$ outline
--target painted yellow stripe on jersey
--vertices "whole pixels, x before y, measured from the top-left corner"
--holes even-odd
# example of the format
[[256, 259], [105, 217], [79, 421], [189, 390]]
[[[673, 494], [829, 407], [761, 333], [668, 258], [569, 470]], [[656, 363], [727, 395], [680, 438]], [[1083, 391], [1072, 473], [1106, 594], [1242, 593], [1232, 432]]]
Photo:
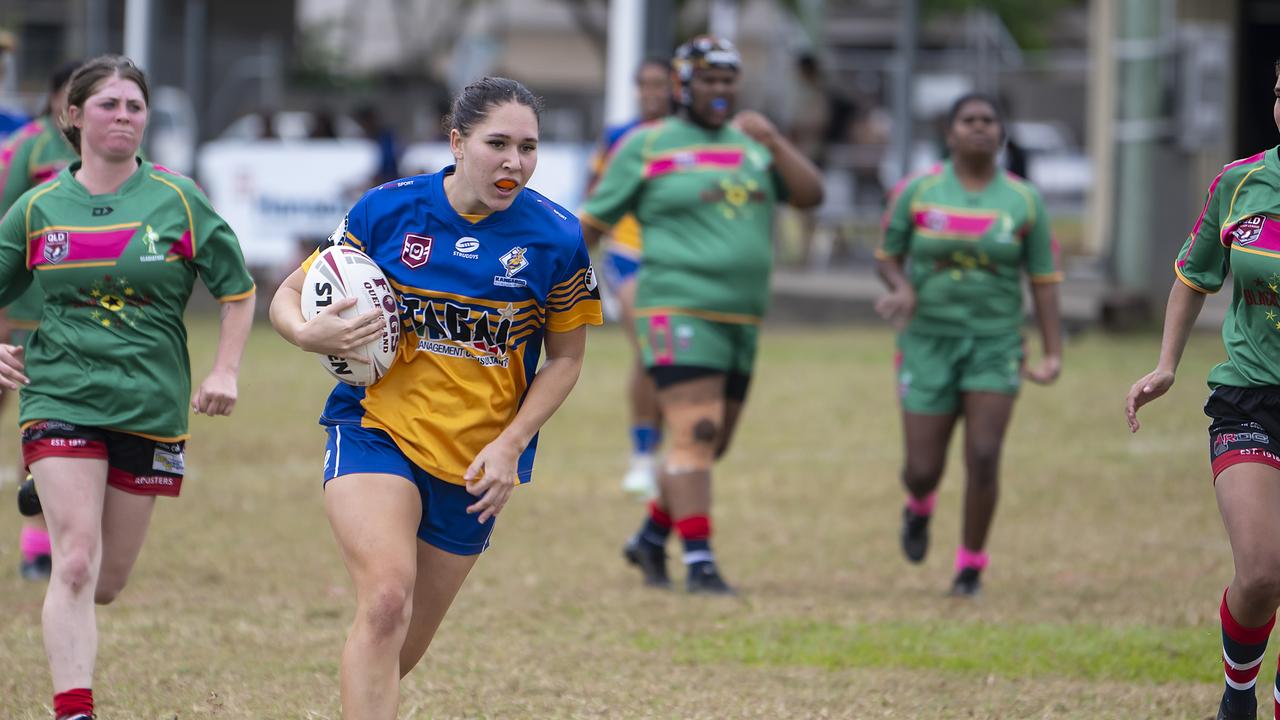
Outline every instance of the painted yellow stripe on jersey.
[[886, 252], [882, 247], [878, 247], [873, 252], [874, 257], [878, 260], [899, 260], [905, 256], [903, 255], [896, 255]]
[[1257, 167], [1247, 173], [1233, 191], [1225, 221], [1220, 226], [1220, 242], [1224, 238], [1227, 231], [1233, 223], [1232, 215], [1238, 194], [1251, 175], [1265, 168], [1265, 164], [1259, 164]]
[[217, 298], [219, 302], [226, 303], [242, 300], [252, 296], [256, 293], [256, 283], [250, 290], [240, 293], [224, 296]]
[[998, 219], [1002, 211], [988, 208], [984, 209], [972, 209], [946, 205], [934, 202], [920, 201], [913, 201], [909, 208], [913, 213], [920, 210], [937, 209], [952, 214], [971, 218]]
[[535, 308], [541, 313], [542, 309], [535, 299], [516, 302], [488, 300], [435, 290], [420, 288], [402, 284], [388, 277], [389, 283], [400, 292], [406, 292], [434, 298], [453, 299], [461, 302], [490, 307], [494, 309], [502, 309], [509, 305], [516, 309]]
[[[603, 325], [603, 320], [598, 301], [591, 303], [584, 303], [576, 307], [574, 312], [554, 315], [548, 321], [546, 328], [549, 332], [568, 332], [587, 325]], [[595, 307], [582, 307], [582, 305], [594, 305]]]
[[356, 237], [348, 231], [344, 231], [344, 237], [351, 241], [357, 248], [363, 252], [365, 251], [365, 243]]
[[185, 260], [184, 256], [178, 255], [167, 255], [164, 261], [167, 262], [172, 262]]
[[1233, 251], [1243, 252], [1273, 258], [1280, 258], [1280, 252], [1269, 251], [1245, 246], [1241, 246], [1237, 244], [1233, 244], [1231, 247]]
[[934, 231], [927, 228], [920, 227], [916, 227], [912, 233], [922, 237], [970, 242], [980, 242], [984, 237], [980, 235], [970, 235], [952, 234], [942, 231]]
[[176, 192], [177, 192], [184, 206], [188, 220], [189, 229], [191, 233], [192, 251], [192, 258], [194, 259], [198, 253], [197, 245], [198, 241], [198, 237], [194, 223], [192, 213], [184, 192], [173, 183], [169, 181], [157, 174], [151, 173], [150, 177], [168, 186]]
[[[35, 193], [29, 200], [25, 209], [24, 220], [24, 228], [27, 232], [28, 241], [32, 236], [30, 232], [30, 219], [31, 209], [38, 198], [47, 193], [55, 189], [60, 185], [60, 181], [55, 181], [44, 189]], [[30, 268], [30, 242], [26, 242], [26, 266]]]
[[37, 136], [28, 157], [28, 178], [35, 177], [36, 161], [43, 147], [50, 139], [50, 135], [44, 132]]
[[1036, 209], [1033, 197], [1029, 189], [1023, 186], [1022, 182], [1009, 181], [1010, 186], [1022, 195], [1027, 206], [1028, 216], [1027, 225], [1034, 225], [1037, 219]]
[[760, 317], [752, 315], [672, 307], [657, 307], [653, 308], [642, 308], [634, 310], [634, 317], [648, 317], [660, 315], [676, 315], [694, 317], [721, 323], [758, 325], [761, 321]]
[[1174, 268], [1176, 277], [1187, 286], [1194, 291], [1204, 295], [1213, 294], [1213, 292], [1204, 288], [1187, 278], [1177, 266], [1175, 261]]
[[54, 225], [47, 226], [37, 230], [28, 232], [27, 238], [30, 239], [51, 231], [94, 232], [128, 229], [135, 229], [141, 226], [142, 221], [103, 226], [76, 226]]
[[550, 312], [562, 312], [585, 300], [591, 297], [591, 291], [587, 290], [584, 286], [579, 286], [578, 292], [564, 299], [548, 299], [547, 307]]
[[106, 428], [106, 429], [121, 433], [135, 436], [158, 442], [165, 442], [170, 443], [189, 440], [190, 436], [189, 433], [177, 436], [161, 436], [126, 430], [115, 428]]
[[32, 269], [43, 271], [51, 271], [55, 270], [94, 267], [112, 267], [116, 265], [116, 261], [98, 261], [94, 262], [88, 262], [70, 263], [54, 265], [41, 264]]

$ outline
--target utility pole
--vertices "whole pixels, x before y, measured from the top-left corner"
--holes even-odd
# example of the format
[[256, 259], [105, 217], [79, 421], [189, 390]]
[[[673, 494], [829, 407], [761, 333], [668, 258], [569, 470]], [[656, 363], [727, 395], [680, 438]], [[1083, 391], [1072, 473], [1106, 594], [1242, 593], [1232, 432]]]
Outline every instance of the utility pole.
[[912, 93], [919, 26], [919, 0], [902, 0], [899, 4], [899, 21], [896, 45], [895, 72], [893, 80], [893, 92], [892, 109], [894, 129], [891, 140], [891, 149], [896, 165], [898, 176], [895, 180], [906, 177], [911, 169], [914, 115], [912, 101]]
[[1145, 321], [1150, 315], [1150, 261], [1153, 238], [1155, 199], [1153, 189], [1156, 144], [1167, 130], [1160, 114], [1160, 63], [1166, 52], [1160, 35], [1162, 0], [1127, 0], [1116, 4], [1118, 32], [1114, 53], [1118, 63], [1118, 95], [1120, 113], [1114, 132], [1118, 162], [1115, 191], [1115, 219], [1111, 260], [1112, 293], [1104, 304], [1104, 321], [1115, 326], [1130, 326]]
[[634, 117], [638, 113], [637, 101], [632, 86], [632, 76], [640, 62], [645, 38], [645, 14], [642, 0], [610, 0], [607, 30], [606, 72], [605, 83], [605, 110], [604, 121], [606, 126], [622, 123]]

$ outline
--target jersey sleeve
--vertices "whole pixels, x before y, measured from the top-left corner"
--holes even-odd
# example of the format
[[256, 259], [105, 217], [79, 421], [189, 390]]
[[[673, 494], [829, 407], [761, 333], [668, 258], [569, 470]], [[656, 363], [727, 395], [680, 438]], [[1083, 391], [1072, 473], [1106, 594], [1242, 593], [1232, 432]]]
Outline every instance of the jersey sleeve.
[[247, 298], [255, 293], [255, 284], [247, 269], [238, 239], [227, 223], [216, 213], [203, 193], [193, 188], [189, 194], [192, 225], [191, 231], [195, 239], [193, 262], [202, 281], [212, 294], [221, 302], [231, 302]]
[[551, 288], [546, 301], [547, 315], [546, 329], [551, 332], [568, 332], [584, 325], [599, 325], [603, 323], [600, 295], [595, 275], [585, 243], [579, 230], [576, 249], [565, 271]]
[[1219, 189], [1224, 184], [1219, 182], [1219, 177], [1210, 187], [1200, 215], [1178, 254], [1174, 267], [1177, 278], [1192, 289], [1201, 293], [1214, 293], [1221, 289], [1229, 270], [1229, 248], [1223, 245], [1220, 234], [1221, 223]]
[[0, 307], [7, 306], [21, 296], [31, 283], [32, 275], [27, 262], [27, 246], [25, 213], [15, 209], [5, 213], [0, 223]]
[[648, 132], [634, 132], [622, 144], [608, 161], [603, 174], [592, 195], [583, 207], [581, 213], [583, 221], [600, 229], [607, 231], [623, 217], [634, 210], [644, 179], [643, 150]]
[[367, 254], [370, 252], [366, 238], [368, 238], [366, 216], [367, 218], [367, 195], [346, 212], [335, 229], [303, 262], [301, 266], [304, 273], [308, 272], [320, 252], [330, 247], [338, 245], [347, 245]]
[[910, 240], [913, 227], [911, 215], [911, 207], [919, 179], [903, 180], [891, 193], [882, 221], [882, 243], [875, 253], [877, 258], [883, 259], [907, 256], [910, 249]]
[[1056, 283], [1062, 281], [1063, 275], [1060, 268], [1056, 242], [1052, 236], [1051, 226], [1040, 193], [1032, 191], [1029, 198], [1030, 214], [1024, 240], [1026, 270], [1032, 283]]
[[0, 147], [0, 213], [10, 208], [28, 188], [29, 180], [26, 169], [32, 147], [31, 136], [23, 131], [19, 131], [7, 139]]

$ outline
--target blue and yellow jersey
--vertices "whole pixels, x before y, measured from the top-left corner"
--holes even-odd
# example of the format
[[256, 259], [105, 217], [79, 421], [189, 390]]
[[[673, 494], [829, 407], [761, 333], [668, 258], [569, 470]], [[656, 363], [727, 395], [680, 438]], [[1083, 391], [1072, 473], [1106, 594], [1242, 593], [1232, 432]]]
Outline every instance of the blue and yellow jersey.
[[[516, 415], [539, 364], [545, 332], [565, 332], [602, 321], [600, 298], [579, 222], [572, 214], [527, 187], [508, 209], [473, 221], [454, 212], [444, 193], [443, 178], [454, 170], [450, 166], [438, 173], [393, 181], [367, 192], [350, 210], [328, 242], [347, 244], [365, 252], [380, 266], [398, 295], [403, 330], [398, 354], [388, 374], [376, 385], [365, 388], [339, 384], [331, 393], [320, 421], [325, 425], [355, 424], [387, 431], [411, 462], [441, 479], [458, 484], [475, 456], [507, 427]], [[529, 482], [537, 443], [536, 436], [519, 459], [519, 481]]]
[[[610, 252], [622, 255], [638, 262], [642, 256], [642, 229], [634, 215], [627, 214], [609, 232], [611, 241], [609, 245]], [[610, 158], [620, 145], [622, 139], [635, 129], [645, 124], [642, 119], [638, 118], [628, 122], [606, 128], [602, 142], [595, 155], [592, 162], [593, 175], [597, 178], [602, 177]]]

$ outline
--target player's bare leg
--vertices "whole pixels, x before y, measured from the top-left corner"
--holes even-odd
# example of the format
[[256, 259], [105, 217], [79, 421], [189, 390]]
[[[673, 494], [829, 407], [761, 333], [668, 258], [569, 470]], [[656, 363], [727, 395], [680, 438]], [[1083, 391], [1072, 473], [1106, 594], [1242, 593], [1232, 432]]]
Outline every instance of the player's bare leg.
[[418, 540], [416, 535], [422, 512], [418, 488], [406, 478], [384, 474], [352, 474], [333, 478], [325, 486], [325, 504], [330, 523], [357, 592], [357, 610], [343, 650], [341, 665], [341, 701], [343, 720], [394, 720], [399, 700], [400, 655], [406, 639], [412, 612], [418, 560]]
[[479, 558], [479, 554], [461, 555], [450, 553], [419, 540], [418, 544], [416, 582], [414, 590], [412, 615], [406, 637], [400, 653], [400, 673], [402, 678], [418, 663], [428, 648], [447, 611], [468, 574]]

